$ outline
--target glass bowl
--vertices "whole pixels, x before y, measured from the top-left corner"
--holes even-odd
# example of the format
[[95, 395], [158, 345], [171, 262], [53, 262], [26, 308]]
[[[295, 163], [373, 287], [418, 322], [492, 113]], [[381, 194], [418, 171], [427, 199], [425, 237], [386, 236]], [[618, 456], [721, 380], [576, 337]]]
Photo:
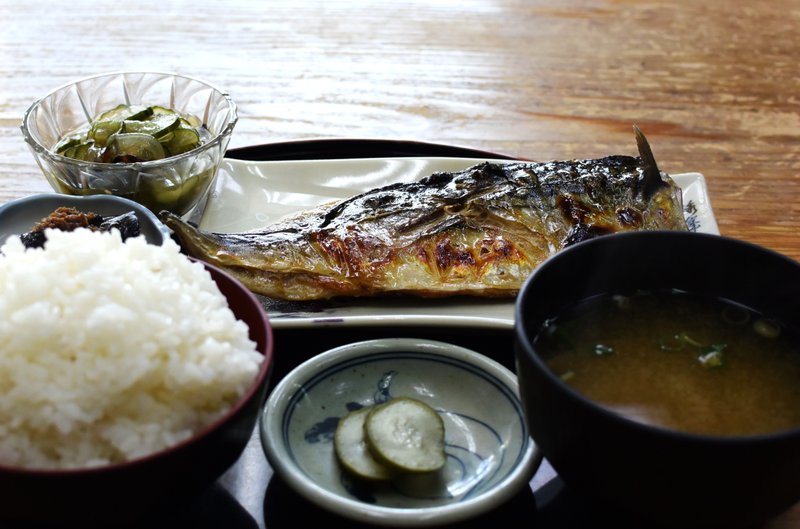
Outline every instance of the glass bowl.
[[[153, 72], [116, 72], [89, 77], [60, 87], [32, 104], [26, 112], [21, 127], [25, 140], [49, 183], [56, 192], [72, 195], [112, 194], [139, 202], [156, 213], [167, 210], [179, 215], [186, 215], [204, 198], [210, 189], [238, 118], [236, 104], [228, 94], [201, 80], [177, 74]], [[56, 154], [54, 148], [63, 137], [89, 125], [96, 116], [121, 104], [164, 107], [199, 118], [211, 137], [197, 148], [172, 157], [151, 161], [127, 163], [106, 163], [82, 161]]]

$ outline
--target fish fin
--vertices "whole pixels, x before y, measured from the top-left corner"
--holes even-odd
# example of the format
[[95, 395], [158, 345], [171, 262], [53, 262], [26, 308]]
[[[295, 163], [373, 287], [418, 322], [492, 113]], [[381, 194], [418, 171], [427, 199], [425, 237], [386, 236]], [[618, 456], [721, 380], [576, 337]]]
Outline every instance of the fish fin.
[[633, 125], [640, 157], [643, 163], [643, 177], [637, 191], [644, 200], [649, 200], [660, 188], [668, 186], [662, 178], [648, 141], [637, 125]]

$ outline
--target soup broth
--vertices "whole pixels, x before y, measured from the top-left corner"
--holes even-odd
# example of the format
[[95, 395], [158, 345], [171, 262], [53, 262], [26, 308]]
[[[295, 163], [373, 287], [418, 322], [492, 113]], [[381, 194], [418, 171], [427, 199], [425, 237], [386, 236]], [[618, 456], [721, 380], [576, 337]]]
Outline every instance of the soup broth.
[[642, 293], [631, 296], [604, 296], [586, 300], [566, 313], [548, 321], [537, 335], [535, 347], [556, 374], [580, 392], [603, 406], [632, 419], [680, 431], [725, 436], [763, 434], [800, 427], [800, 351], [798, 336], [779, 323], [751, 310], [722, 300], [669, 291]]

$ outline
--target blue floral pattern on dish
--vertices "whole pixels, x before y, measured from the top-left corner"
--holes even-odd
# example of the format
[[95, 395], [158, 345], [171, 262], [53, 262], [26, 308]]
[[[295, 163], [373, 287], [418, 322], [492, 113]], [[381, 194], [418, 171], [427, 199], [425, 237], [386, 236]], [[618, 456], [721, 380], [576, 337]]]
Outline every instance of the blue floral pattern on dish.
[[[440, 503], [463, 502], [495, 484], [499, 473], [507, 471], [506, 452], [507, 442], [500, 431], [486, 421], [451, 406], [438, 406], [434, 395], [429, 402], [445, 421], [447, 464], [439, 472], [418, 475], [412, 474], [401, 476], [387, 483], [370, 483], [355, 479], [335, 463], [335, 469], [341, 486], [349, 495], [364, 503], [380, 503], [379, 496], [405, 497], [410, 502], [418, 501]], [[309, 445], [320, 445], [331, 451], [334, 433], [341, 417], [351, 411], [367, 406], [384, 403], [396, 396], [405, 395], [424, 399], [425, 391], [433, 391], [420, 384], [410, 396], [407, 392], [393, 393], [393, 383], [399, 379], [409, 380], [417, 376], [399, 367], [381, 371], [372, 377], [371, 390], [362, 389], [363, 398], [348, 399], [321, 405], [330, 414], [320, 418], [302, 431], [303, 442]], [[336, 371], [327, 371], [308, 383], [294, 395], [296, 402], [308, 398], [318, 384], [323, 381], [337, 388], [336, 376], [345, 370], [351, 378], [364, 377], [357, 369], [366, 363], [379, 361], [379, 354], [366, 359], [362, 359], [349, 365], [338, 366]], [[438, 359], [438, 363], [447, 363], [469, 372], [484, 381], [494, 391], [506, 392], [505, 388], [485, 374], [455, 360], [445, 361]], [[526, 432], [518, 402], [514, 395], [505, 395], [515, 412], [516, 427]], [[419, 362], [430, 358], [409, 353], [403, 357]], [[290, 420], [294, 406], [290, 404], [285, 421]], [[392, 362], [398, 362], [397, 353], [392, 355]], [[341, 386], [349, 385], [342, 380]], [[369, 383], [364, 379], [362, 386]]]
[[[314, 356], [290, 372], [272, 390], [261, 415], [260, 438], [268, 459], [276, 474], [305, 498], [323, 508], [351, 519], [377, 525], [416, 526], [444, 525], [471, 518], [501, 505], [526, 486], [542, 459], [542, 454], [528, 434], [516, 377], [511, 370], [487, 356], [457, 345], [416, 338], [383, 338], [344, 345]], [[404, 476], [391, 482], [361, 483], [343, 472], [334, 450], [333, 437], [338, 421], [352, 409], [383, 402], [394, 397], [409, 397], [424, 401], [437, 411], [445, 424], [446, 464], [438, 472]], [[498, 353], [503, 355], [502, 344], [498, 344]]]

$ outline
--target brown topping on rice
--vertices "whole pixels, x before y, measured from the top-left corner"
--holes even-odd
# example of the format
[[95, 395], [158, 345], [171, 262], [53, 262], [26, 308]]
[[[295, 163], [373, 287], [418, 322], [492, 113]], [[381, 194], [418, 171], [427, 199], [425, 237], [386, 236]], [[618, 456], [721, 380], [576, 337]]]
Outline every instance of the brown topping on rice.
[[32, 232], [43, 231], [48, 228], [54, 228], [63, 231], [71, 231], [77, 228], [84, 227], [96, 230], [98, 224], [95, 219], [99, 216], [91, 212], [85, 213], [70, 207], [60, 207], [42, 220], [31, 229]]
[[23, 245], [28, 248], [39, 248], [43, 246], [46, 240], [45, 229], [55, 229], [68, 232], [81, 228], [87, 228], [92, 231], [108, 231], [114, 229], [118, 230], [123, 240], [140, 235], [140, 226], [138, 218], [133, 211], [116, 216], [104, 216], [91, 212], [83, 212], [73, 207], [59, 207], [49, 215], [41, 220], [26, 233], [19, 235]]

